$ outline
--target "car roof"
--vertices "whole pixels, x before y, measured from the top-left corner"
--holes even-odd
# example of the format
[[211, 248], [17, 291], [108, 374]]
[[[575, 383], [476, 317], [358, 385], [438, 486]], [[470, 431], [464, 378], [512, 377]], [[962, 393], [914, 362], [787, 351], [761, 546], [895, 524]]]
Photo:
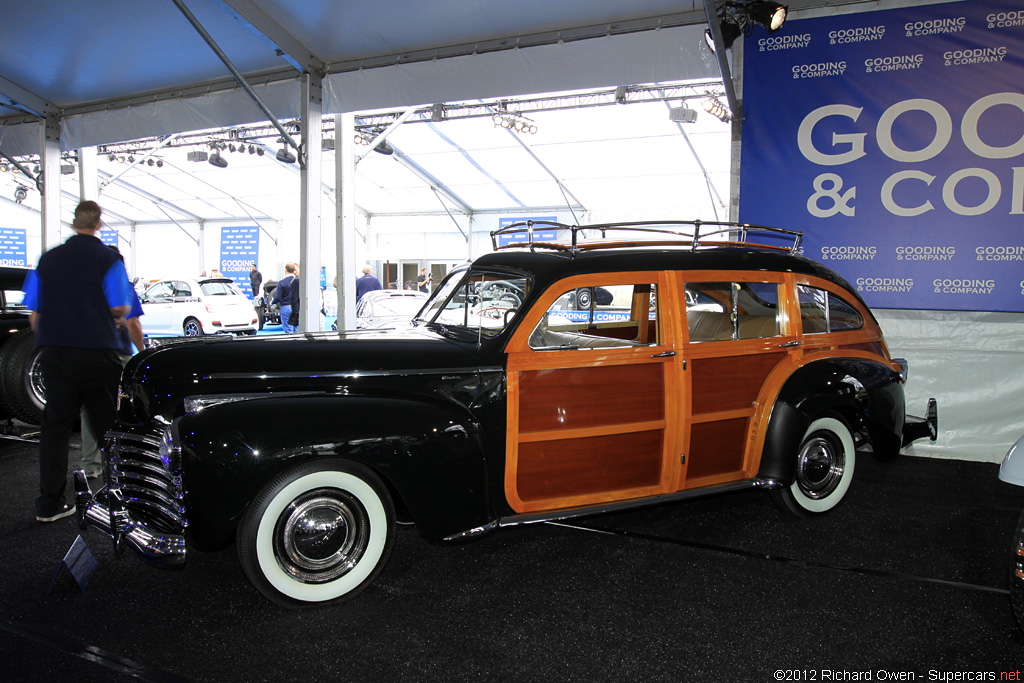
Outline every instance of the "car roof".
[[473, 268], [511, 269], [533, 274], [536, 286], [545, 287], [553, 281], [572, 275], [608, 272], [679, 270], [718, 270], [780, 272], [788, 272], [821, 278], [847, 290], [863, 303], [861, 297], [846, 280], [826, 266], [796, 253], [768, 247], [740, 246], [702, 247], [695, 250], [688, 245], [672, 246], [659, 245], [650, 247], [626, 247], [574, 252], [560, 251], [540, 251], [523, 248], [504, 249], [484, 255], [473, 262]]

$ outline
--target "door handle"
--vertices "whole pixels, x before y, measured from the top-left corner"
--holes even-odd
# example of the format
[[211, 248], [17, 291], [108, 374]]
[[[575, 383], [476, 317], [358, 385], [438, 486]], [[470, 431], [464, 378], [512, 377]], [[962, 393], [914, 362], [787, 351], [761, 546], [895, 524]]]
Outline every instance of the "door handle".
[[794, 347], [800, 345], [800, 342], [796, 340], [788, 342], [779, 345], [780, 348], [790, 347]]
[[656, 354], [650, 356], [653, 358], [657, 358], [672, 357], [676, 355], [676, 351], [668, 351]]

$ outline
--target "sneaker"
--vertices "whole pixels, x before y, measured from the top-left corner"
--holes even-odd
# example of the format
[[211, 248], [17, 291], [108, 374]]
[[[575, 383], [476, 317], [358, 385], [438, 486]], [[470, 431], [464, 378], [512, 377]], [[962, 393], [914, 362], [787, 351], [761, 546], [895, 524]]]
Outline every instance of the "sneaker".
[[37, 521], [46, 523], [55, 521], [67, 517], [76, 513], [76, 506], [66, 503], [65, 503], [54, 513], [47, 516], [37, 515]]

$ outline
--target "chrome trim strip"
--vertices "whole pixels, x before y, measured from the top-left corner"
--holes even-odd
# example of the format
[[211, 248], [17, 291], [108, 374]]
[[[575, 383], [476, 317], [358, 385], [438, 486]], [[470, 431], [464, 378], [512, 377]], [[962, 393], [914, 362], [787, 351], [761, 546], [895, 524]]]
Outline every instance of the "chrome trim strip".
[[443, 541], [455, 541], [466, 540], [480, 536], [497, 529], [499, 525], [498, 522], [491, 521], [482, 526], [467, 530], [444, 538]]
[[599, 505], [538, 513], [527, 513], [500, 518], [497, 522], [499, 526], [510, 526], [560, 520], [662, 504], [721, 493], [744, 490], [758, 486], [757, 480], [750, 479], [719, 486], [707, 487], [644, 498]]
[[485, 372], [504, 371], [502, 367], [468, 367], [463, 368], [423, 369], [392, 371], [386, 370], [349, 371], [329, 372], [273, 372], [260, 374], [246, 373], [214, 373], [205, 377], [212, 380], [219, 379], [284, 379], [307, 378], [331, 378], [354, 379], [368, 377], [384, 377], [423, 376], [451, 374], [475, 374]]

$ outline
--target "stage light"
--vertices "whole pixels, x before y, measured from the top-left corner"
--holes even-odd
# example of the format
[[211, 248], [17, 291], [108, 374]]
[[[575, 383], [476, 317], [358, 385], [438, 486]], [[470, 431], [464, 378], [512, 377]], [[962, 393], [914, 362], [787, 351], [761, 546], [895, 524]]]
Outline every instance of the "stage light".
[[[725, 49], [730, 49], [738, 37], [744, 33], [740, 26], [730, 19], [724, 18], [720, 24], [723, 42]], [[705, 30], [705, 40], [708, 47], [712, 53], [716, 53], [716, 49], [710, 29]]]
[[286, 147], [282, 147], [276, 154], [276, 159], [281, 162], [291, 164], [296, 162], [296, 158]]
[[750, 19], [763, 27], [768, 33], [773, 33], [779, 30], [783, 25], [787, 16], [787, 7], [775, 2], [771, 2], [767, 0], [754, 0], [748, 3], [747, 12]]
[[385, 155], [393, 155], [395, 150], [392, 146], [388, 144], [386, 140], [381, 142], [372, 149], [379, 153]]
[[227, 160], [222, 157], [218, 151], [209, 157], [208, 162], [212, 165], [219, 168], [226, 168], [228, 164]]
[[715, 116], [725, 123], [731, 121], [731, 112], [715, 97], [711, 96], [703, 101], [703, 108], [709, 113]]
[[669, 109], [669, 119], [674, 122], [681, 123], [692, 123], [696, 121], [698, 112], [685, 106], [676, 107]]
[[14, 199], [16, 203], [20, 204], [26, 199], [27, 195], [27, 191], [24, 186], [18, 185], [15, 190], [14, 195]]

